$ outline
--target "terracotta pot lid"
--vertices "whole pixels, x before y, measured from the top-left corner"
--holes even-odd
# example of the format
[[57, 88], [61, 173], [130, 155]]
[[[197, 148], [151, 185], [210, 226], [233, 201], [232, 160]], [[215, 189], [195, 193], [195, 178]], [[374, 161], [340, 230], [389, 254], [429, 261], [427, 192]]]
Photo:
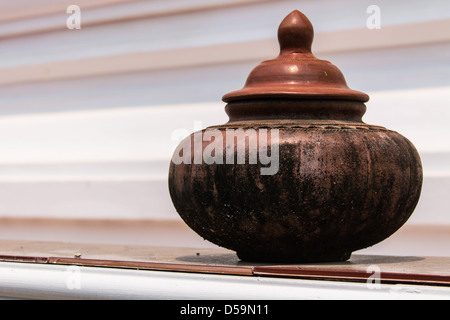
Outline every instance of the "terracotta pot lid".
[[280, 54], [275, 59], [264, 61], [251, 71], [244, 87], [240, 90], [231, 92], [223, 96], [223, 102], [261, 98], [284, 98], [307, 99], [335, 99], [365, 102], [369, 100], [369, 96], [362, 92], [352, 90], [348, 87], [342, 72], [330, 62], [316, 58], [311, 51], [311, 47], [314, 35], [313, 26], [307, 17], [297, 9], [288, 15], [281, 23], [278, 30], [278, 39], [280, 46]]

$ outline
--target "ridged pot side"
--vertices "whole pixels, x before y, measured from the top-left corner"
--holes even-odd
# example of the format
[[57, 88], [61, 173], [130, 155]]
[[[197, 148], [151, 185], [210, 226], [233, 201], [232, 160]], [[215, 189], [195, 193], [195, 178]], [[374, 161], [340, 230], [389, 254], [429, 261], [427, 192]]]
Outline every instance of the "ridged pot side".
[[[419, 199], [422, 182], [422, 169], [419, 156], [413, 145], [398, 133], [379, 127], [366, 125], [330, 122], [332, 125], [275, 125], [271, 123], [245, 126], [257, 130], [267, 128], [279, 130], [279, 164], [277, 173], [273, 175], [261, 175], [262, 164], [205, 164], [171, 163], [169, 173], [169, 190], [175, 207], [184, 221], [202, 237], [218, 245], [236, 251], [241, 260], [272, 262], [316, 262], [346, 260], [353, 251], [371, 246], [389, 237], [405, 223], [412, 213]], [[214, 127], [222, 132], [226, 151], [226, 129], [244, 129], [237, 124], [230, 123]], [[203, 150], [209, 143], [203, 142]]]

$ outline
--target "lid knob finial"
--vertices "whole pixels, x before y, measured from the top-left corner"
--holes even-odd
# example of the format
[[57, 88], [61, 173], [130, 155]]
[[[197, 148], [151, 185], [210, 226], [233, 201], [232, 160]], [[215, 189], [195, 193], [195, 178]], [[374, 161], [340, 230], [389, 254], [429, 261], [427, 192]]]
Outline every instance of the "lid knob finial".
[[309, 19], [304, 14], [297, 10], [295, 10], [285, 17], [285, 18], [281, 23], [278, 30], [278, 42], [279, 40], [281, 54], [298, 53], [310, 53], [314, 35], [313, 27]]

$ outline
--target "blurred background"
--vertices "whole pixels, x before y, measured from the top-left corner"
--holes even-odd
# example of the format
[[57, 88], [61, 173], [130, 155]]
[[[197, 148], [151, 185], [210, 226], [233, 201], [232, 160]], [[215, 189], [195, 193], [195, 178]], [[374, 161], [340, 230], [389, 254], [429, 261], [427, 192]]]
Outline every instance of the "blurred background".
[[[450, 256], [450, 218], [447, 200], [450, 196], [450, 6], [449, 0], [408, 1], [324, 0], [158, 0], [138, 1], [116, 0], [0, 0], [0, 239], [170, 246], [215, 247], [189, 229], [174, 210], [168, 193], [167, 178], [171, 155], [181, 136], [206, 126], [224, 123], [228, 120], [221, 99], [224, 94], [242, 88], [249, 73], [259, 62], [278, 56], [277, 28], [283, 18], [296, 8], [308, 16], [315, 28], [314, 54], [319, 58], [331, 61], [343, 72], [350, 87], [371, 95], [363, 121], [397, 131], [411, 140], [421, 154], [425, 175], [421, 199], [410, 220], [392, 237], [373, 247], [359, 252], [375, 254]], [[375, 11], [368, 10], [370, 5], [377, 5], [379, 17]]]

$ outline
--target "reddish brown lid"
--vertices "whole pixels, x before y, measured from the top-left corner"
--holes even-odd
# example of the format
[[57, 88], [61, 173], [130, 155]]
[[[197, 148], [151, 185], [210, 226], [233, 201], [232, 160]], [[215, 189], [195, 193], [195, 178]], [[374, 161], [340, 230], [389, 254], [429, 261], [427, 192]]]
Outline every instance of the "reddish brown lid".
[[311, 53], [311, 47], [314, 35], [313, 26], [307, 17], [296, 9], [284, 19], [278, 28], [278, 39], [280, 46], [280, 55], [274, 59], [265, 61], [252, 70], [243, 89], [226, 94], [222, 100], [226, 102], [258, 98], [286, 98], [309, 99], [335, 99], [365, 102], [369, 100], [369, 96], [362, 92], [352, 90], [348, 87], [341, 71], [328, 61], [318, 59]]

